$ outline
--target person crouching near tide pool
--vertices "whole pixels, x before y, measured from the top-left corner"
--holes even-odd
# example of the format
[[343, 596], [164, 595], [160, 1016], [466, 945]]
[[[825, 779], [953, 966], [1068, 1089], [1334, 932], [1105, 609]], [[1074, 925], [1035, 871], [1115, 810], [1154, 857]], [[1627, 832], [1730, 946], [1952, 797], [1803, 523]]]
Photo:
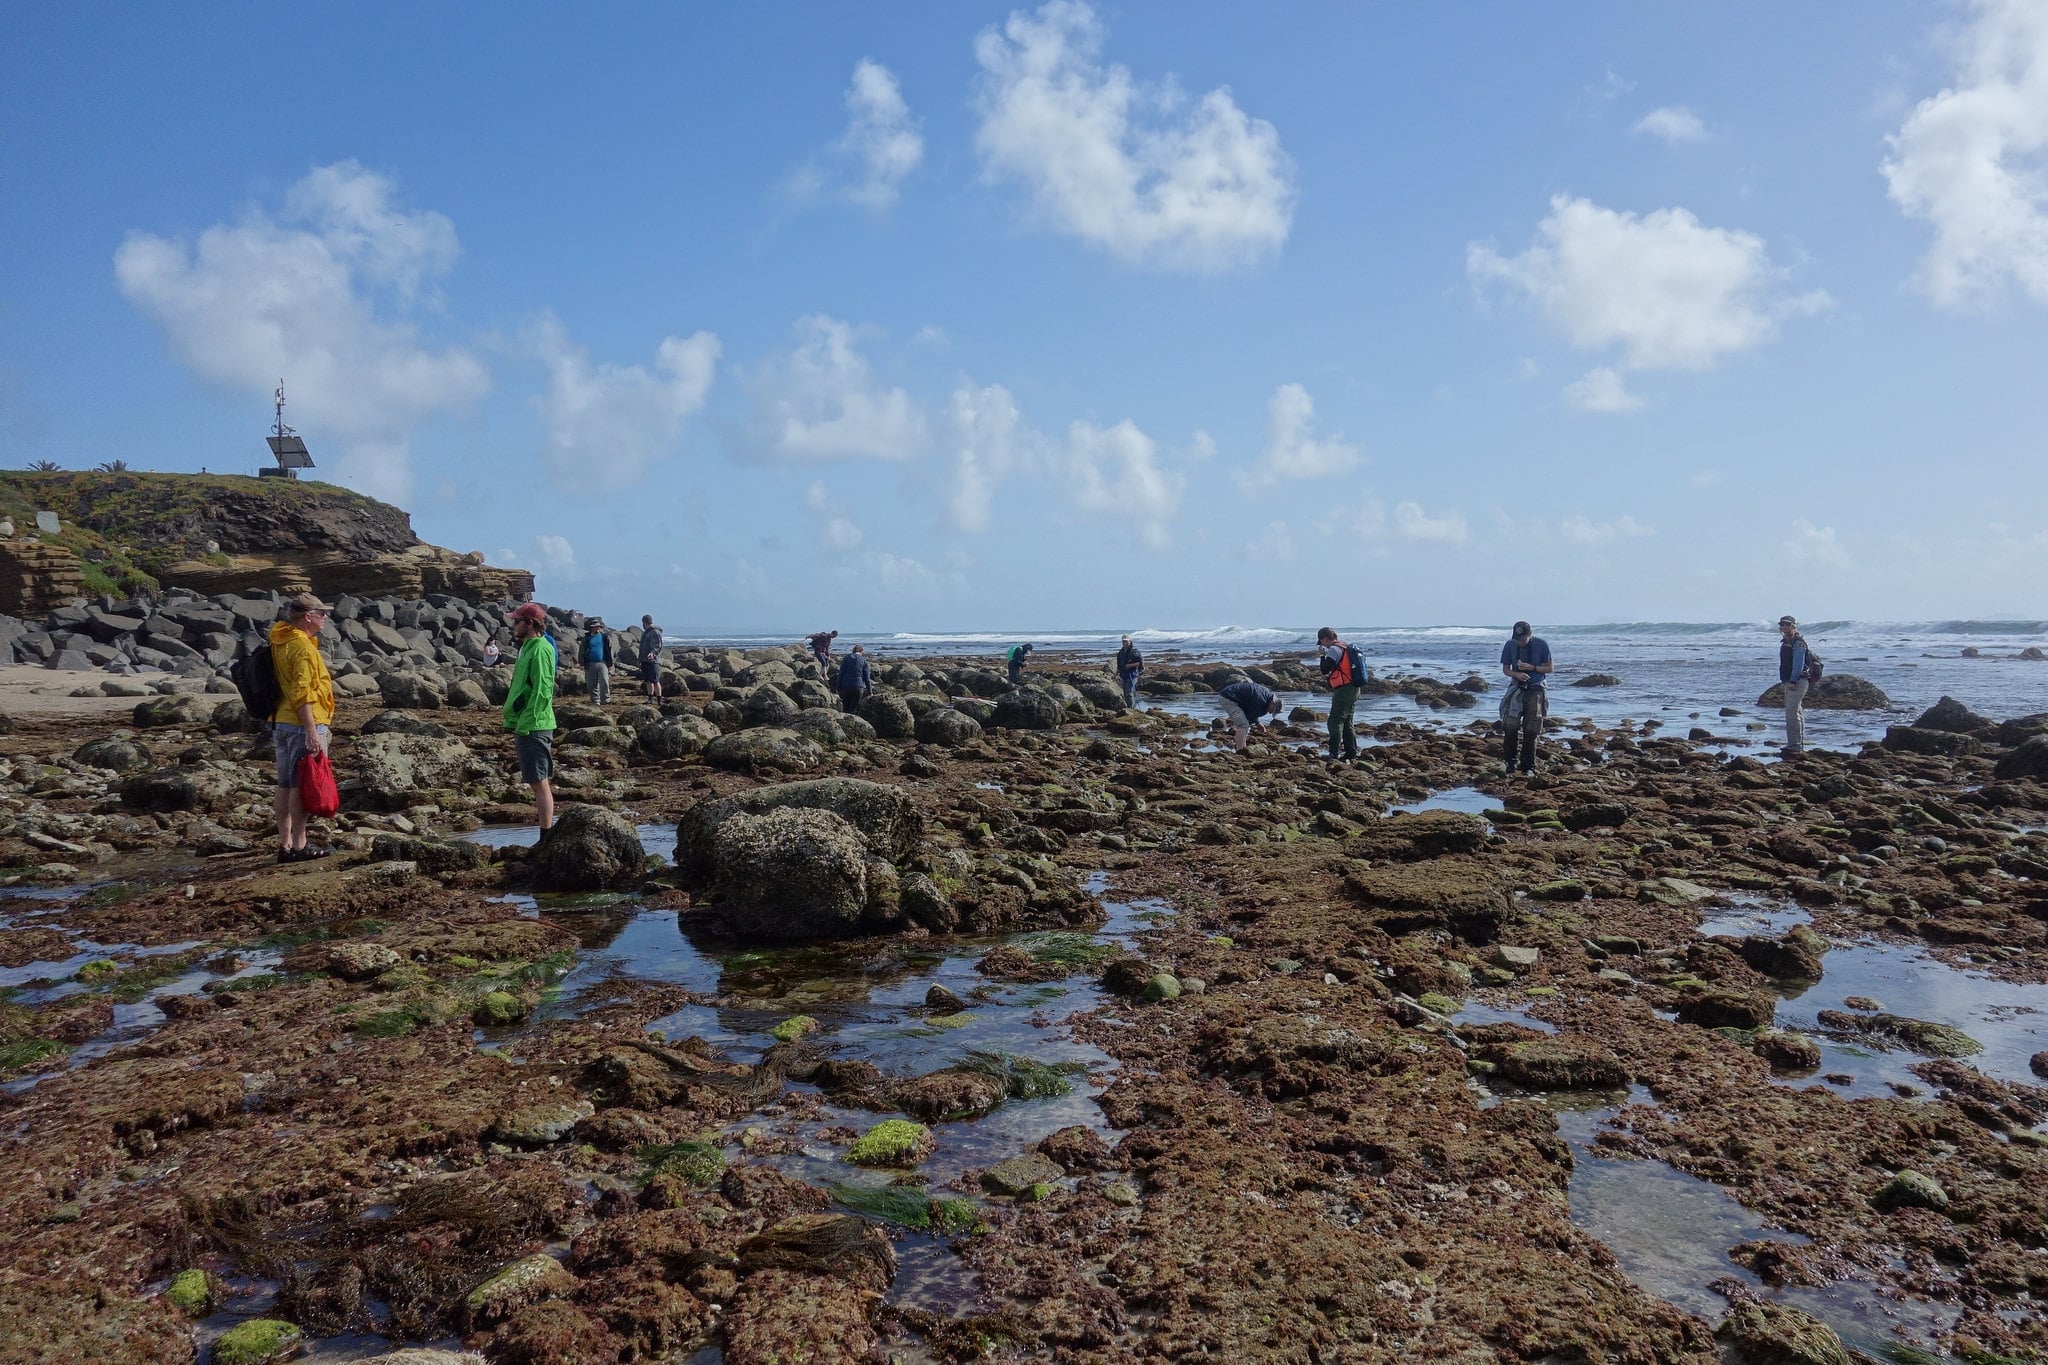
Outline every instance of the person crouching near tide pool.
[[522, 780], [533, 790], [538, 825], [543, 834], [551, 828], [554, 816], [552, 785], [552, 743], [557, 722], [552, 705], [555, 691], [557, 653], [545, 634], [545, 612], [538, 603], [525, 603], [513, 611], [509, 620], [519, 647], [509, 692], [503, 708], [504, 727], [514, 732]]
[[325, 857], [329, 849], [308, 845], [308, 818], [298, 790], [300, 761], [309, 754], [327, 752], [336, 701], [331, 677], [318, 648], [318, 636], [326, 623], [329, 607], [311, 593], [300, 593], [288, 602], [284, 618], [274, 623], [268, 637], [280, 700], [270, 719], [275, 749], [275, 808], [280, 847], [277, 859], [281, 864]]
[[1368, 673], [1362, 654], [1356, 647], [1341, 640], [1333, 628], [1325, 627], [1319, 630], [1317, 638], [1320, 666], [1332, 695], [1328, 724], [1329, 749], [1328, 760], [1330, 764], [1356, 761], [1358, 754], [1358, 745], [1353, 723], [1357, 698]]
[[1029, 643], [1023, 643], [1012, 647], [1006, 654], [1009, 684], [1013, 687], [1019, 686], [1030, 654], [1034, 646]]
[[1503, 700], [1501, 716], [1505, 731], [1503, 755], [1505, 772], [1512, 775], [1518, 766], [1525, 776], [1535, 773], [1537, 741], [1548, 713], [1545, 679], [1553, 670], [1552, 654], [1547, 642], [1535, 636], [1529, 622], [1519, 621], [1513, 625], [1511, 638], [1501, 649], [1501, 671], [1512, 681], [1513, 689]]
[[1260, 721], [1278, 715], [1282, 708], [1282, 701], [1272, 690], [1248, 679], [1228, 684], [1218, 691], [1217, 696], [1232, 729], [1234, 750], [1244, 752], [1252, 727]]
[[1134, 645], [1130, 636], [1126, 635], [1121, 638], [1121, 646], [1116, 656], [1115, 669], [1123, 691], [1126, 706], [1134, 708], [1137, 704], [1137, 681], [1144, 669], [1143, 655]]
[[836, 689], [845, 712], [849, 714], [857, 714], [862, 703], [872, 690], [870, 670], [863, 646], [857, 643], [843, 659], [837, 672]]

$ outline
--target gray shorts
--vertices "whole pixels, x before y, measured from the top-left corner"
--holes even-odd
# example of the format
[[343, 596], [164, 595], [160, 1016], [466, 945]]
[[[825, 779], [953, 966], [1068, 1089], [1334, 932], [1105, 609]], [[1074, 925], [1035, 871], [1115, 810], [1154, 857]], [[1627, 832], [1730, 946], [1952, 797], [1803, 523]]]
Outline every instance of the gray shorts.
[[545, 730], [516, 736], [516, 748], [522, 780], [529, 784], [552, 780], [552, 744], [555, 731]]
[[[281, 789], [294, 789], [299, 784], [298, 768], [308, 751], [303, 727], [295, 723], [274, 722], [271, 727], [275, 751], [275, 785]], [[316, 728], [324, 744], [331, 742], [329, 726], [320, 725]]]

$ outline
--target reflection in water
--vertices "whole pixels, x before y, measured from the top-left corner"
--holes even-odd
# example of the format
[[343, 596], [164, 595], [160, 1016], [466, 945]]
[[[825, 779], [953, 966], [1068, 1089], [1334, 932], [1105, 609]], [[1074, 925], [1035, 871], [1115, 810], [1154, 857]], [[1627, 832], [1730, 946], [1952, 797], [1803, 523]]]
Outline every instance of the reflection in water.
[[1415, 813], [1434, 810], [1445, 810], [1477, 815], [1500, 807], [1499, 799], [1469, 786], [1441, 790], [1421, 801], [1393, 807], [1391, 813]]
[[[1953, 1324], [1959, 1311], [1941, 1304], [1883, 1299], [1865, 1282], [1845, 1281], [1822, 1288], [1768, 1289], [1756, 1275], [1728, 1258], [1727, 1252], [1740, 1243], [1764, 1239], [1799, 1246], [1809, 1239], [1770, 1227], [1719, 1186], [1683, 1173], [1660, 1161], [1604, 1157], [1591, 1145], [1596, 1134], [1621, 1110], [1621, 1096], [1548, 1095], [1544, 1101], [1558, 1112], [1559, 1127], [1577, 1159], [1568, 1189], [1572, 1221], [1608, 1245], [1622, 1271], [1645, 1291], [1713, 1323], [1727, 1312], [1727, 1300], [1708, 1286], [1717, 1281], [1736, 1281], [1760, 1296], [1796, 1306], [1825, 1322], [1852, 1347], [1881, 1354], [1904, 1338], [1923, 1344]], [[1647, 1090], [1632, 1086], [1627, 1103], [1650, 1104]]]
[[[540, 832], [537, 825], [486, 826], [456, 837], [492, 848], [513, 847], [530, 847], [537, 841]], [[660, 857], [665, 862], [672, 862], [677, 838], [676, 824], [672, 823], [650, 824], [637, 824], [636, 829], [643, 848], [648, 854]]]

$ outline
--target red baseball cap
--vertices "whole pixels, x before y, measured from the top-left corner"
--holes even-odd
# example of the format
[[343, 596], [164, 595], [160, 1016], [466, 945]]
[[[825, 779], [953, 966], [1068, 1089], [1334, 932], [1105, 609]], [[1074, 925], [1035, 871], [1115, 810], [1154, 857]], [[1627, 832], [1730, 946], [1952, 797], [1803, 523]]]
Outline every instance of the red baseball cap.
[[539, 625], [545, 624], [545, 610], [540, 604], [527, 602], [514, 609], [509, 615], [508, 619], [514, 622], [524, 621]]

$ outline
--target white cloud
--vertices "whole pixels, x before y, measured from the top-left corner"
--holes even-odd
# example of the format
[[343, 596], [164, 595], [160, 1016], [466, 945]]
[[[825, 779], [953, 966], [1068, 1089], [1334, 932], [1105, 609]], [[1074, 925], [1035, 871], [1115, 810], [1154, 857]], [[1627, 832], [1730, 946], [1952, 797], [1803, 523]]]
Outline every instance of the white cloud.
[[813, 162], [798, 169], [783, 186], [787, 196], [800, 204], [813, 202], [828, 192], [880, 214], [897, 201], [903, 183], [922, 161], [925, 148], [919, 125], [903, 99], [897, 79], [888, 68], [864, 58], [855, 67], [844, 99], [850, 121], [844, 133], [833, 143], [823, 162]]
[[1589, 352], [1620, 346], [1627, 366], [1637, 369], [1705, 369], [1728, 354], [1762, 343], [1774, 333], [1776, 314], [1813, 311], [1829, 303], [1823, 293], [1790, 298], [1780, 296], [1781, 272], [1771, 265], [1762, 240], [1747, 232], [1706, 226], [1684, 208], [1661, 209], [1638, 217], [1563, 194], [1554, 197], [1534, 243], [1517, 256], [1504, 256], [1487, 244], [1468, 246], [1468, 272], [1476, 285], [1499, 284], [1527, 297], [1572, 345]]
[[337, 480], [381, 497], [404, 503], [414, 488], [410, 440], [415, 427], [433, 415], [467, 408], [490, 389], [486, 365], [462, 347], [430, 347], [403, 313], [410, 303], [451, 267], [460, 249], [452, 223], [441, 214], [400, 208], [390, 181], [350, 160], [315, 169], [289, 189], [279, 220], [253, 207], [236, 223], [210, 226], [192, 244], [134, 231], [114, 254], [115, 277], [124, 296], [162, 328], [171, 355], [207, 382], [265, 400], [281, 376], [286, 382], [290, 418], [320, 461], [338, 444]]
[[1057, 464], [1066, 497], [1079, 510], [1088, 514], [1110, 516], [1132, 523], [1149, 546], [1160, 548], [1167, 542], [1166, 526], [1177, 512], [1185, 478], [1159, 464], [1156, 443], [1128, 419], [1106, 429], [1085, 421], [1073, 422]]
[[1244, 481], [1248, 485], [1276, 483], [1280, 480], [1318, 478], [1344, 472], [1359, 463], [1359, 451], [1339, 434], [1319, 437], [1314, 432], [1314, 401], [1304, 386], [1296, 383], [1279, 385], [1269, 402], [1266, 442], [1259, 459]]
[[1627, 390], [1622, 376], [1614, 368], [1597, 367], [1564, 389], [1563, 393], [1568, 403], [1579, 411], [1609, 413], [1632, 411], [1643, 407], [1643, 400]]
[[531, 347], [549, 368], [549, 387], [530, 401], [546, 426], [545, 461], [560, 485], [588, 494], [617, 492], [640, 482], [652, 466], [674, 448], [686, 420], [704, 407], [722, 348], [716, 335], [700, 331], [687, 338], [665, 337], [657, 349], [654, 367], [591, 364], [587, 351], [571, 342], [563, 325], [551, 315], [544, 315], [532, 328]]
[[948, 581], [918, 560], [883, 551], [874, 551], [862, 557], [859, 567], [861, 576], [873, 582], [889, 596], [937, 597]]
[[1405, 501], [1396, 505], [1393, 511], [1393, 531], [1402, 538], [1413, 541], [1452, 544], [1464, 544], [1469, 538], [1469, 529], [1463, 514], [1455, 512], [1436, 517], [1430, 517], [1418, 503]]
[[844, 553], [854, 550], [863, 542], [864, 534], [861, 529], [832, 497], [823, 481], [819, 480], [810, 485], [805, 496], [805, 506], [819, 517], [819, 537], [827, 548], [835, 552]]
[[547, 571], [566, 577], [574, 577], [578, 568], [572, 543], [566, 537], [550, 534], [536, 535], [536, 545], [540, 563]]
[[917, 452], [925, 443], [925, 415], [902, 388], [885, 388], [874, 381], [867, 361], [854, 346], [855, 328], [821, 314], [800, 319], [797, 328], [801, 341], [791, 353], [765, 366], [755, 379], [750, 427], [751, 444], [758, 453], [774, 458], [805, 460], [845, 458], [905, 459]]
[[1638, 521], [1631, 515], [1625, 515], [1611, 522], [1596, 522], [1581, 513], [1567, 518], [1562, 522], [1561, 531], [1567, 540], [1584, 545], [1606, 544], [1619, 539], [1633, 539], [1646, 538], [1655, 534], [1653, 528]]
[[1664, 106], [1653, 110], [1636, 123], [1631, 130], [1634, 134], [1655, 136], [1670, 146], [1707, 141], [1709, 134], [1705, 124], [1695, 112], [1685, 106]]
[[1833, 527], [1818, 527], [1810, 521], [1802, 518], [1791, 523], [1791, 537], [1780, 544], [1787, 558], [1796, 566], [1832, 568], [1845, 571], [1853, 568], [1853, 562], [1845, 547], [1841, 544]]
[[1637, 82], [1624, 78], [1610, 66], [1605, 71], [1601, 80], [1581, 87], [1568, 112], [1575, 113], [1597, 114], [1604, 111], [1612, 103], [1636, 88]]
[[1100, 64], [1105, 31], [1091, 6], [1078, 0], [1051, 0], [1034, 13], [1014, 11], [1000, 30], [986, 29], [974, 44], [981, 75], [976, 143], [987, 180], [1020, 182], [1030, 192], [1035, 210], [1052, 227], [1134, 263], [1205, 274], [1246, 264], [1276, 251], [1288, 236], [1295, 193], [1293, 168], [1271, 123], [1247, 117], [1224, 86], [1192, 101], [1170, 81], [1154, 88], [1140, 85], [1125, 66]]
[[2008, 281], [2037, 303], [2048, 303], [2048, 9], [2036, 0], [1974, 0], [1971, 19], [1956, 36], [1953, 85], [1920, 102], [1889, 141], [1890, 155], [1881, 163], [1891, 198], [1906, 215], [1931, 223], [1936, 237], [1922, 264], [1921, 284], [1940, 307], [1959, 308], [1990, 303]]
[[960, 530], [979, 531], [987, 527], [995, 490], [1001, 481], [1025, 462], [1028, 450], [1039, 439], [1023, 423], [1013, 396], [999, 384], [979, 388], [963, 382], [951, 395], [946, 416], [944, 441], [952, 460], [951, 485], [947, 503], [950, 520]]

